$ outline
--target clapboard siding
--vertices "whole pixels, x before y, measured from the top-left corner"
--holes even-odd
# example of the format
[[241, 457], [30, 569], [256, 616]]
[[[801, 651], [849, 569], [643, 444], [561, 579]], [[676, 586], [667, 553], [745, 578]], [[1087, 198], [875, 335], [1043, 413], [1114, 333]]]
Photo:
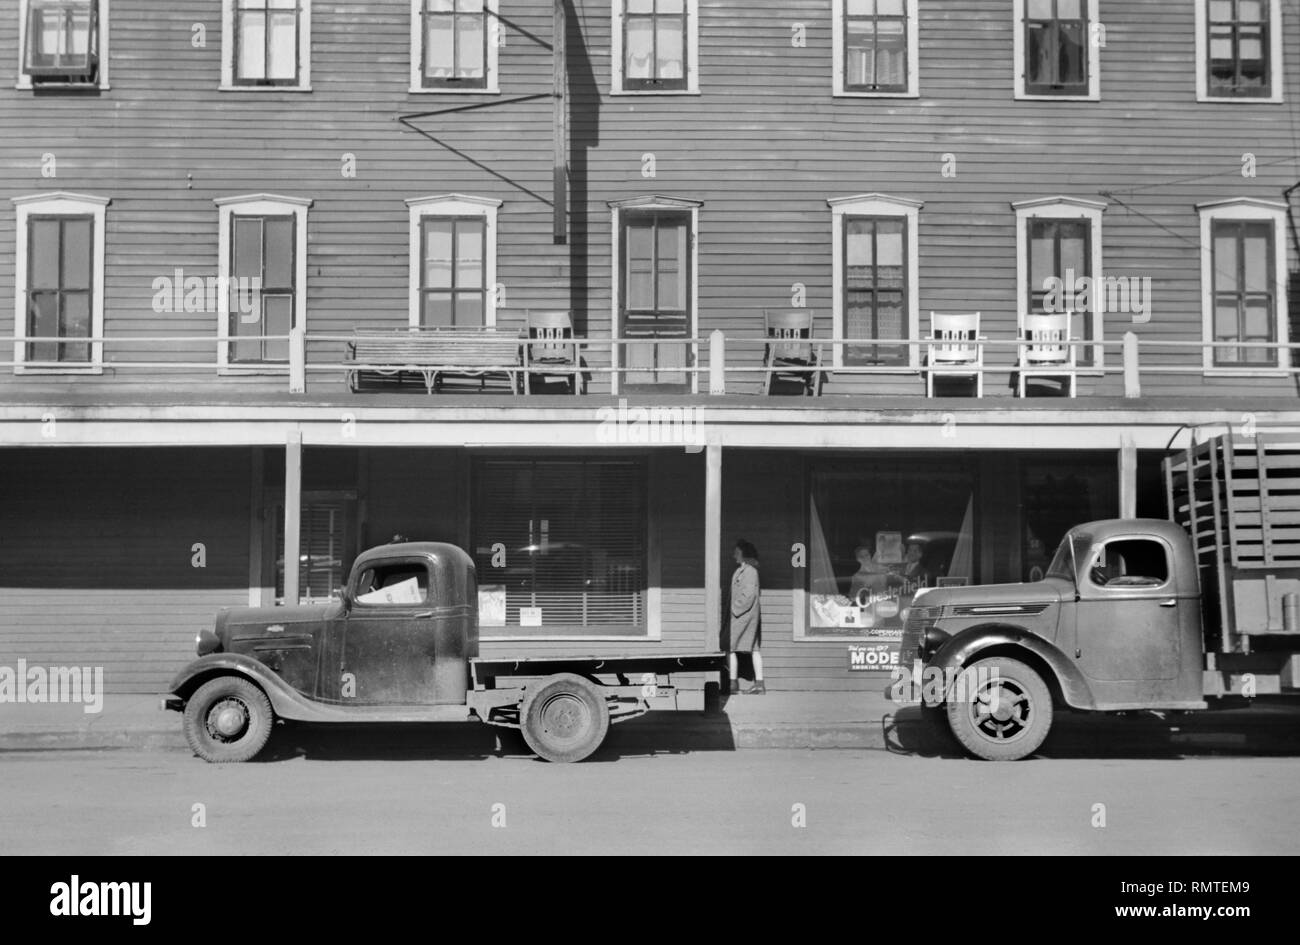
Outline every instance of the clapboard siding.
[[[793, 284], [804, 284], [822, 335], [831, 333], [831, 197], [876, 191], [920, 200], [920, 310], [980, 309], [990, 338], [1012, 338], [1015, 324], [1015, 223], [1010, 201], [1059, 194], [1111, 200], [1103, 222], [1106, 272], [1153, 278], [1154, 313], [1144, 325], [1111, 315], [1105, 332], [1116, 341], [1128, 328], [1151, 340], [1201, 339], [1197, 202], [1236, 195], [1274, 199], [1300, 175], [1294, 133], [1300, 90], [1300, 9], [1285, 3], [1284, 105], [1197, 104], [1192, 5], [1185, 0], [1103, 1], [1102, 99], [1097, 102], [1013, 102], [1012, 16], [1006, 0], [973, 0], [957, 10], [921, 3], [920, 99], [832, 98], [829, 1], [750, 5], [733, 0], [702, 0], [700, 96], [620, 97], [609, 94], [609, 3], [586, 0], [570, 28], [575, 245], [555, 247], [550, 239], [550, 102], [546, 99], [421, 120], [419, 127], [502, 176], [498, 177], [396, 123], [396, 116], [550, 91], [549, 51], [511, 30], [500, 56], [501, 96], [409, 94], [407, 3], [314, 3], [311, 93], [220, 92], [220, 6], [215, 0], [158, 5], [140, 0], [113, 0], [112, 89], [97, 98], [36, 98], [0, 80], [0, 123], [10, 131], [0, 143], [0, 199], [56, 189], [109, 195], [106, 332], [115, 339], [105, 377], [66, 380], [92, 389], [141, 372], [112, 368], [111, 361], [157, 361], [159, 383], [207, 379], [215, 389], [282, 390], [282, 378], [228, 378], [163, 364], [214, 358], [211, 348], [129, 342], [158, 332], [202, 338], [215, 334], [215, 314], [152, 312], [153, 280], [181, 267], [190, 275], [215, 275], [218, 236], [213, 198], [262, 191], [314, 198], [309, 217], [308, 325], [312, 332], [346, 332], [356, 325], [399, 326], [407, 322], [407, 199], [458, 191], [501, 199], [498, 276], [507, 293], [501, 324], [517, 325], [526, 307], [575, 306], [581, 330], [595, 339], [611, 334], [610, 200], [656, 192], [705, 201], [700, 216], [700, 329], [752, 337], [760, 331], [761, 308], [788, 306]], [[1294, 394], [1294, 384], [1279, 379], [1209, 379], [1192, 373], [1144, 377], [1147, 394]], [[921, 393], [917, 376], [864, 379], [832, 377], [829, 392]], [[509, 19], [544, 41], [551, 32], [549, 1], [506, 3]], [[13, 294], [14, 216], [0, 214], [0, 300]], [[0, 67], [16, 61], [17, 3], [0, 11]], [[1083, 393], [1115, 394], [1119, 378], [1084, 379]], [[341, 375], [311, 375], [313, 389], [343, 392]], [[1183, 350], [1150, 362], [1198, 365], [1200, 354]], [[312, 359], [338, 358], [340, 343], [313, 345]], [[58, 178], [40, 177], [41, 155], [58, 157]], [[1242, 153], [1257, 157], [1258, 177], [1241, 178]], [[0, 304], [0, 338], [13, 332], [11, 307]], [[207, 26], [207, 47], [191, 48], [192, 24]], [[356, 178], [339, 174], [344, 153], [357, 156]], [[957, 177], [941, 176], [941, 157], [956, 156]], [[794, 24], [807, 26], [806, 48], [791, 45]], [[654, 179], [640, 175], [643, 154], [657, 158]], [[999, 350], [989, 360], [1009, 367], [1012, 353]], [[587, 354], [595, 367], [609, 362], [605, 350]], [[753, 388], [757, 380], [736, 374], [732, 386]], [[582, 46], [589, 52], [590, 75], [577, 58]], [[4, 374], [0, 383], [41, 384]], [[989, 396], [1011, 393], [995, 380]]]
[[[160, 692], [174, 673], [192, 657], [196, 632], [211, 625], [218, 607], [247, 604], [250, 454], [243, 450], [138, 450], [68, 449], [0, 450], [0, 638], [0, 665], [12, 665], [21, 657], [31, 665], [102, 665], [107, 692]], [[194, 544], [203, 544], [206, 567], [194, 567]]]

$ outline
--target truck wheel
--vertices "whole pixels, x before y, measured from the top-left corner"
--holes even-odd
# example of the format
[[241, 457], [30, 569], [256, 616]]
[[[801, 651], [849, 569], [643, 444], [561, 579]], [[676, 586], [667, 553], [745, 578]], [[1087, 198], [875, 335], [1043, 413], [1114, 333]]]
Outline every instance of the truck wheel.
[[947, 705], [948, 723], [955, 737], [971, 753], [986, 760], [1009, 761], [1022, 759], [1037, 750], [1045, 739], [1052, 724], [1053, 708], [1050, 691], [1038, 673], [1022, 662], [1004, 657], [996, 657], [978, 661], [967, 667], [957, 679], [955, 689]]
[[551, 762], [576, 762], [587, 758], [603, 743], [609, 727], [609, 716], [606, 702], [598, 687], [587, 680], [572, 674], [558, 674], [547, 678], [530, 688], [524, 699], [520, 712], [521, 728], [527, 745], [540, 757]]
[[221, 676], [200, 686], [187, 702], [184, 713], [184, 732], [189, 745], [198, 756], [211, 763], [243, 762], [252, 759], [264, 746], [271, 733], [274, 716], [269, 700], [258, 686], [246, 679], [236, 676]]

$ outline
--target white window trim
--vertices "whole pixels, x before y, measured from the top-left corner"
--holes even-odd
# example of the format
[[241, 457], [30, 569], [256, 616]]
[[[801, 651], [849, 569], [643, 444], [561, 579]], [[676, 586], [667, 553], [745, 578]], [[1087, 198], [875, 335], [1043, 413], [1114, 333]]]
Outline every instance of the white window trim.
[[302, 10], [299, 17], [298, 48], [299, 64], [297, 85], [281, 85], [269, 86], [239, 85], [234, 83], [234, 64], [237, 51], [234, 47], [234, 0], [222, 0], [222, 18], [221, 83], [218, 91], [253, 92], [257, 93], [276, 92], [311, 92], [311, 22], [312, 0], [298, 0]]
[[1239, 104], [1278, 104], [1283, 102], [1283, 36], [1281, 0], [1266, 0], [1269, 5], [1270, 39], [1269, 56], [1271, 95], [1267, 97], [1229, 96], [1210, 95], [1207, 75], [1209, 51], [1207, 32], [1207, 0], [1194, 0], [1195, 16], [1195, 43], [1196, 93], [1198, 102], [1217, 102]]
[[[314, 201], [308, 199], [266, 194], [253, 194], [214, 200], [219, 213], [219, 254], [218, 267], [219, 285], [227, 285], [230, 277], [231, 247], [233, 235], [233, 219], [238, 216], [293, 216], [295, 221], [295, 288], [293, 326], [305, 329], [307, 316], [307, 212]], [[229, 326], [230, 309], [228, 292], [218, 292], [218, 349], [217, 358], [218, 374], [225, 375], [284, 374], [284, 364], [231, 364], [229, 358], [230, 341]]]
[[[1023, 337], [1024, 318], [1027, 314], [1028, 278], [1028, 221], [1035, 218], [1058, 219], [1084, 219], [1090, 223], [1090, 259], [1092, 278], [1097, 281], [1104, 278], [1102, 243], [1102, 214], [1107, 206], [1106, 202], [1061, 196], [1020, 201], [1011, 203], [1016, 215], [1016, 291], [1017, 337]], [[1094, 364], [1079, 368], [1077, 374], [1087, 376], [1104, 374], [1106, 350], [1102, 343], [1105, 339], [1104, 331], [1105, 295], [1094, 292], [1090, 294], [1094, 309], [1092, 313]], [[1077, 311], [1071, 321], [1071, 332], [1079, 339], [1085, 337], [1079, 327], [1083, 323]]]
[[833, 0], [832, 33], [833, 37], [833, 96], [838, 97], [886, 98], [919, 98], [919, 27], [918, 0], [906, 0], [906, 10], [908, 36], [907, 59], [907, 90], [900, 92], [859, 91], [846, 89], [846, 65], [844, 53], [844, 36], [845, 0]]
[[1015, 0], [1013, 37], [1014, 47], [1013, 65], [1014, 73], [1014, 99], [1019, 100], [1044, 101], [1100, 101], [1100, 57], [1101, 39], [1104, 34], [1104, 26], [1101, 22], [1099, 11], [1100, 0], [1087, 0], [1088, 33], [1087, 44], [1088, 93], [1084, 95], [1049, 95], [1026, 93], [1026, 54], [1024, 38], [1024, 21], [1026, 17], [1026, 0]]
[[[110, 0], [99, 0], [98, 21], [99, 25], [98, 50], [99, 62], [98, 89], [108, 91], [111, 87], [109, 81]], [[25, 62], [26, 34], [29, 0], [20, 0], [19, 7], [17, 80], [14, 89], [21, 90], [31, 90], [33, 86], [31, 77], [24, 72]]]
[[456, 95], [479, 94], [500, 94], [499, 83], [499, 51], [503, 27], [499, 17], [499, 0], [484, 0], [487, 13], [486, 88], [424, 87], [422, 83], [423, 42], [422, 15], [423, 0], [411, 0], [410, 63], [410, 94], [452, 94]]
[[664, 96], [699, 95], [699, 0], [686, 0], [687, 26], [686, 88], [658, 90], [652, 89], [624, 89], [623, 7], [625, 0], [612, 0], [611, 29], [611, 95], [622, 96]]
[[106, 211], [110, 198], [63, 192], [53, 192], [12, 199], [16, 207], [17, 225], [16, 231], [14, 324], [15, 334], [13, 357], [15, 374], [103, 374], [103, 342], [90, 342], [91, 358], [89, 362], [52, 364], [44, 362], [26, 364], [28, 265], [28, 221], [32, 215], [90, 215], [93, 219], [92, 300], [90, 329], [92, 338], [103, 338], [104, 308]]
[[[1287, 285], [1287, 250], [1286, 203], [1250, 198], [1235, 198], [1198, 204], [1196, 208], [1200, 216], [1200, 267], [1202, 310], [1202, 340], [1207, 343], [1213, 341], [1214, 304], [1213, 293], [1213, 252], [1212, 229], [1214, 221], [1231, 220], [1267, 221], [1273, 223], [1274, 256], [1277, 342], [1284, 345], [1289, 344], [1289, 315]], [[1238, 367], [1214, 365], [1213, 350], [1207, 347], [1203, 349], [1203, 372], [1205, 376], [1289, 377], [1292, 353], [1286, 348], [1278, 349], [1278, 367], [1264, 367], [1253, 365]]]
[[444, 194], [406, 200], [409, 211], [409, 272], [408, 323], [411, 328], [420, 328], [421, 236], [421, 223], [426, 218], [476, 216], [484, 219], [484, 245], [485, 288], [484, 327], [495, 327], [497, 308], [497, 216], [502, 200], [458, 194]]
[[[619, 312], [621, 276], [621, 236], [622, 214], [626, 211], [690, 211], [690, 260], [691, 272], [690, 287], [689, 336], [697, 339], [699, 330], [699, 210], [704, 204], [700, 201], [656, 195], [648, 195], [610, 202], [612, 231], [611, 240], [611, 335], [620, 338]], [[612, 371], [611, 377], [617, 380], [620, 371], [622, 350], [620, 345], [612, 345], [610, 360]], [[691, 393], [699, 393], [699, 371], [689, 371]], [[691, 346], [691, 364], [699, 366], [698, 344], [694, 342]]]
[[[845, 274], [845, 261], [843, 257], [845, 219], [849, 216], [877, 216], [903, 218], [907, 223], [908, 336], [910, 341], [907, 363], [897, 367], [898, 373], [910, 373], [920, 370], [919, 301], [919, 212], [924, 204], [920, 201], [877, 193], [871, 193], [847, 197], [827, 199], [832, 212], [832, 251], [833, 273], [832, 291], [833, 334], [835, 338], [847, 338], [843, 293]], [[832, 366], [837, 369], [844, 367], [843, 345], [834, 345]]]

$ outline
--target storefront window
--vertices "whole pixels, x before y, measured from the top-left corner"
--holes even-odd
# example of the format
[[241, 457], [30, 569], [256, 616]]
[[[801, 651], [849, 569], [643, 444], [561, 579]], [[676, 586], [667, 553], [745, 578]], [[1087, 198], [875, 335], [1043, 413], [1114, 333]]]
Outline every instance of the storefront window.
[[1113, 517], [1117, 514], [1117, 477], [1113, 457], [1096, 462], [1083, 461], [1076, 455], [1055, 460], [1026, 462], [1022, 467], [1021, 483], [1023, 536], [1022, 559], [1022, 580], [1039, 581], [1049, 569], [1051, 559], [1069, 528], [1086, 522]]
[[959, 463], [899, 460], [858, 462], [814, 469], [811, 475], [807, 636], [853, 638], [896, 643], [913, 598], [921, 588], [974, 583], [975, 568], [973, 532], [974, 478]]

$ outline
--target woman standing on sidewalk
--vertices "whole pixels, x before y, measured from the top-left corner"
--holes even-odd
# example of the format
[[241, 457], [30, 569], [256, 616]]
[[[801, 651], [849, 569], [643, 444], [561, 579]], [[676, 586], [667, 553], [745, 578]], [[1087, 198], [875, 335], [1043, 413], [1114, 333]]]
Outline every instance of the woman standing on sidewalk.
[[731, 582], [730, 605], [730, 649], [728, 663], [732, 694], [739, 694], [738, 665], [737, 652], [745, 652], [751, 655], [755, 682], [746, 694], [765, 694], [765, 689], [759, 645], [760, 613], [760, 589], [758, 571], [758, 555], [754, 545], [743, 539], [738, 539], [733, 552], [733, 559], [738, 563]]

